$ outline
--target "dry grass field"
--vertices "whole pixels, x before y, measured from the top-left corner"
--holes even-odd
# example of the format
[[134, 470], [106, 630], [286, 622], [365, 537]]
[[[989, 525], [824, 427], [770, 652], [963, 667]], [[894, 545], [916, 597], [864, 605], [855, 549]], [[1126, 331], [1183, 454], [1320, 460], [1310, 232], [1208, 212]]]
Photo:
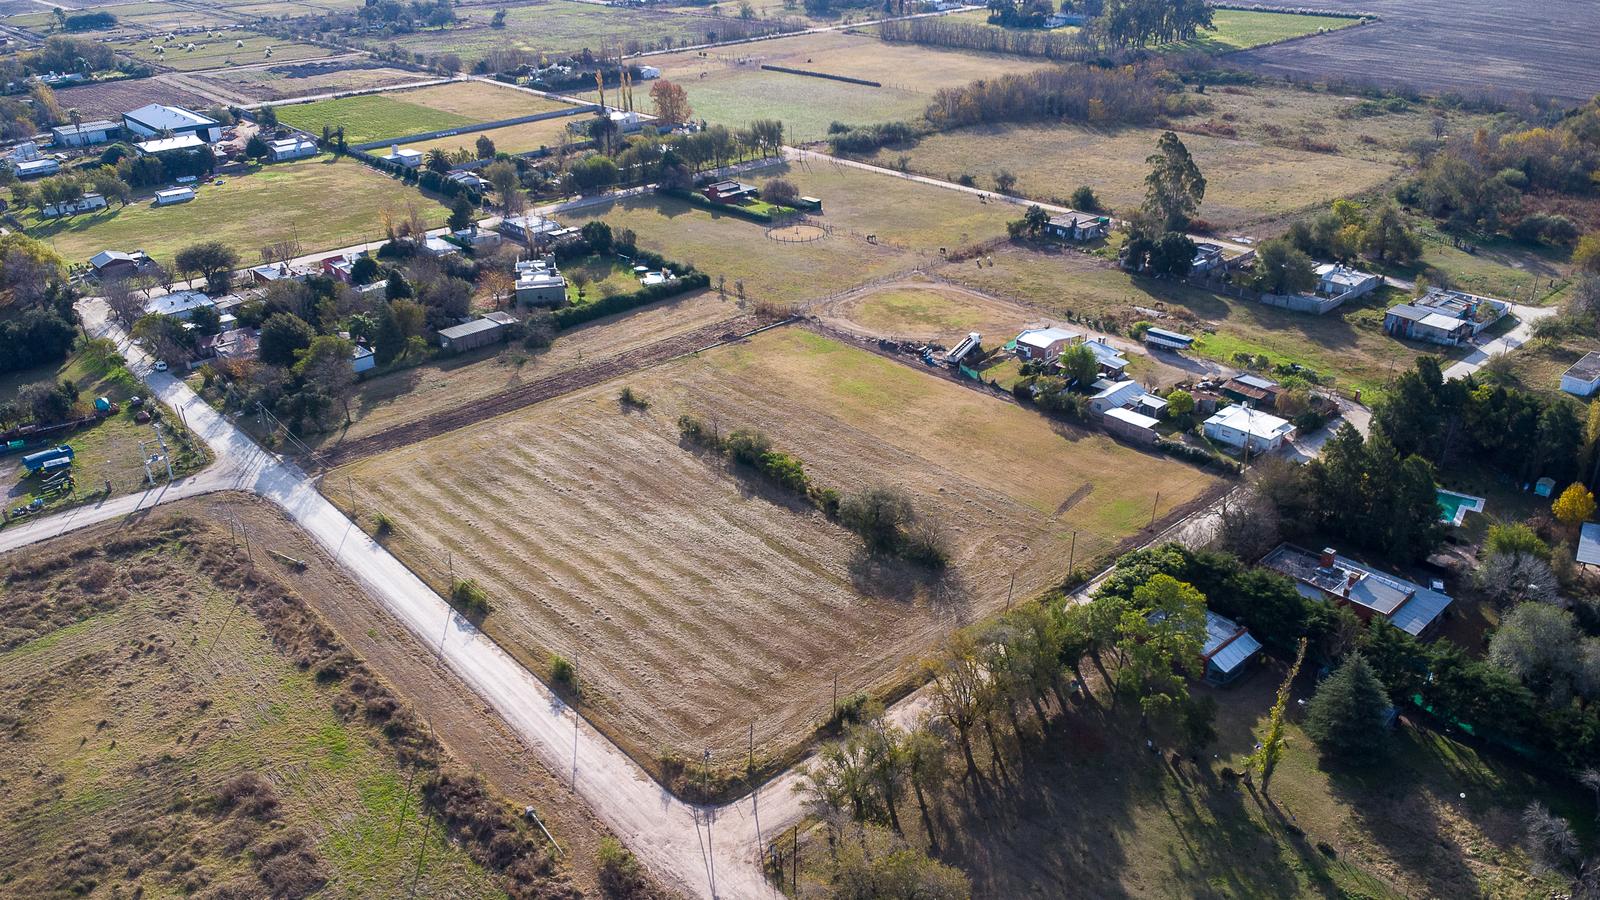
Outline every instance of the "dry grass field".
[[[1162, 131], [1151, 128], [1099, 129], [1073, 125], [979, 127], [929, 136], [906, 150], [882, 149], [869, 161], [890, 167], [906, 156], [910, 170], [950, 180], [971, 175], [980, 186], [993, 187], [994, 173], [1008, 171], [1018, 178], [1015, 194], [1049, 200], [1065, 200], [1078, 185], [1088, 184], [1106, 205], [1115, 209], [1134, 209], [1144, 200], [1147, 159]], [[1220, 227], [1237, 228], [1248, 223], [1330, 203], [1334, 199], [1371, 190], [1395, 177], [1401, 171], [1393, 165], [1332, 154], [1316, 153], [1209, 135], [1187, 134], [1181, 136], [1207, 180], [1206, 196], [1198, 215]]]
[[[493, 49], [510, 47], [557, 56], [588, 49], [596, 53], [652, 49], [670, 40], [671, 45], [689, 45], [707, 42], [723, 31], [722, 23], [714, 18], [632, 8], [614, 8], [599, 4], [544, 0], [502, 6], [476, 5], [458, 11], [458, 23], [450, 28], [420, 30], [394, 38], [393, 42], [405, 50], [427, 54], [456, 53], [469, 65]], [[506, 9], [505, 27], [496, 29], [489, 26], [496, 9]], [[391, 44], [390, 38], [374, 39], [374, 49]]]
[[928, 279], [910, 279], [901, 282], [873, 286], [845, 296], [817, 311], [823, 322], [831, 327], [863, 337], [942, 342], [949, 347], [972, 330], [984, 334], [990, 346], [1041, 320], [1042, 310], [986, 296]]
[[1006, 222], [1020, 215], [1019, 207], [982, 201], [973, 195], [850, 167], [814, 161], [769, 166], [740, 175], [758, 184], [779, 176], [793, 183], [802, 194], [822, 198], [825, 207], [820, 219], [833, 227], [832, 235], [810, 243], [785, 243], [767, 238], [765, 225], [705, 209], [671, 197], [645, 196], [592, 206], [561, 217], [575, 225], [587, 219], [603, 219], [615, 227], [633, 228], [644, 246], [673, 259], [693, 264], [713, 278], [725, 277], [727, 292], [734, 294], [736, 282], [743, 282], [747, 297], [788, 304], [842, 292], [865, 282], [938, 263], [941, 247], [948, 250], [1004, 236]]
[[[1377, 24], [1345, 30], [1312, 40], [1248, 51], [1229, 57], [1233, 61], [1269, 72], [1469, 94], [1536, 94], [1585, 101], [1600, 91], [1600, 50], [1584, 26], [1593, 20], [1594, 6], [1585, 0], [1547, 0], [1534, 4], [1509, 4], [1492, 0], [1396, 0], [1375, 4], [1360, 0], [1330, 0], [1318, 6], [1341, 11], [1376, 11], [1382, 18]], [[1267, 0], [1266, 6], [1299, 7], [1299, 0]]]
[[[827, 712], [835, 674], [841, 690], [889, 689], [910, 679], [916, 659], [943, 633], [1002, 608], [1014, 572], [1016, 596], [1029, 596], [1064, 576], [1074, 535], [1079, 562], [1106, 552], [1149, 522], [1198, 497], [1214, 483], [1209, 476], [1182, 464], [1138, 453], [1099, 435], [1060, 429], [1009, 403], [803, 330], [788, 327], [347, 466], [359, 504], [398, 523], [389, 545], [419, 573], [441, 585], [453, 575], [478, 579], [491, 597], [486, 631], [535, 670], [546, 671], [550, 651], [574, 661], [587, 715], [653, 771], [663, 753], [693, 755], [711, 747], [717, 766], [741, 767], [751, 722], [760, 763], [787, 761]], [[725, 428], [757, 427], [802, 459], [816, 482], [848, 492], [878, 483], [898, 486], [947, 530], [953, 546], [953, 567], [942, 582], [862, 558], [854, 537], [813, 510], [682, 444], [675, 422], [686, 411]], [[625, 411], [616, 397], [624, 384], [652, 402], [646, 411]]]
[[248, 574], [221, 522], [164, 511], [130, 528], [118, 522], [12, 555], [0, 569], [0, 727], [8, 751], [0, 757], [0, 883], [6, 896], [308, 896], [324, 883], [320, 896], [399, 896], [415, 885], [421, 896], [502, 897], [497, 878], [479, 867], [420, 806], [421, 777], [412, 782], [378, 723], [365, 718], [340, 675], [321, 677], [304, 662], [324, 660], [332, 636], [278, 580], [269, 565]]
[[525, 382], [581, 368], [584, 364], [733, 317], [739, 312], [733, 300], [720, 298], [713, 292], [701, 292], [593, 322], [561, 334], [547, 351], [529, 351], [517, 344], [501, 345], [362, 380], [351, 403], [352, 425], [344, 432], [322, 436], [324, 444], [332, 445], [461, 406]]
[[191, 76], [210, 88], [238, 94], [256, 101], [273, 101], [337, 91], [360, 90], [424, 80], [430, 77], [422, 73], [378, 65], [351, 64], [343, 60], [327, 62], [309, 62], [234, 71], [222, 71], [200, 76]]
[[[697, 51], [651, 57], [651, 64], [661, 67], [664, 77], [685, 86], [696, 117], [733, 126], [761, 118], [777, 118], [786, 124], [790, 144], [823, 140], [829, 123], [866, 124], [920, 117], [938, 89], [963, 85], [974, 80], [1040, 68], [1040, 61], [883, 42], [865, 35], [829, 32], [722, 47], [702, 55]], [[759, 69], [764, 63], [881, 82], [880, 88]]]
[[[184, 72], [221, 68], [275, 61], [284, 62], [330, 56], [336, 51], [317, 45], [293, 42], [277, 37], [239, 29], [221, 29], [207, 34], [196, 33], [179, 35], [176, 39], [159, 44], [165, 52], [157, 52], [158, 40], [142, 39], [115, 42], [111, 46], [120, 54], [158, 68]], [[196, 49], [184, 49], [192, 43]]]
[[569, 116], [541, 120], [481, 131], [465, 132], [461, 134], [406, 144], [408, 148], [426, 152], [436, 148], [452, 151], [463, 148], [475, 151], [476, 141], [482, 135], [494, 142], [496, 151], [515, 154], [560, 145], [562, 133], [568, 130], [569, 124], [586, 118], [581, 116]]

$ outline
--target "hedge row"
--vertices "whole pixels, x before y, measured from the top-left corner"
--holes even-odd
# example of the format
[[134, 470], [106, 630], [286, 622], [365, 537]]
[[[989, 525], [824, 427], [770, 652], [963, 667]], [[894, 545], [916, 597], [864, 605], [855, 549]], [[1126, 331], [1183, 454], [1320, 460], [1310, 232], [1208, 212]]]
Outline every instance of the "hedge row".
[[881, 82], [822, 72], [763, 64], [760, 69], [770, 71], [831, 80], [873, 87], [882, 87]]
[[667, 283], [647, 286], [628, 294], [618, 294], [579, 306], [562, 308], [551, 314], [557, 327], [563, 329], [642, 306], [663, 299], [693, 290], [709, 287], [709, 276], [696, 270]]

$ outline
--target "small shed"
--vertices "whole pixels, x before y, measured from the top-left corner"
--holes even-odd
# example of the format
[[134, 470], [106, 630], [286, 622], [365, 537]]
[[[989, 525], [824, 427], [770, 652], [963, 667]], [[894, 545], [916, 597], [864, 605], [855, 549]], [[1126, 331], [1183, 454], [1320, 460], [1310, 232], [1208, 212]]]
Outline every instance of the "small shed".
[[188, 187], [178, 187], [157, 191], [155, 195], [155, 206], [166, 206], [191, 201], [196, 197], [194, 190]]
[[1560, 386], [1562, 391], [1584, 398], [1592, 396], [1600, 387], [1600, 352], [1589, 352], [1565, 371], [1561, 377]]
[[1227, 684], [1238, 678], [1247, 669], [1248, 663], [1261, 651], [1262, 646], [1249, 631], [1232, 620], [1211, 611], [1206, 610], [1206, 641], [1202, 655], [1207, 664], [1205, 678], [1207, 682], [1218, 685]]
[[1103, 415], [1102, 423], [1108, 432], [1137, 444], [1153, 445], [1159, 437], [1156, 427], [1160, 421], [1153, 417], [1133, 410], [1120, 408], [1106, 409]]
[[449, 352], [462, 352], [491, 344], [504, 339], [507, 335], [511, 326], [516, 324], [517, 320], [505, 312], [491, 312], [477, 319], [438, 331], [441, 348]]

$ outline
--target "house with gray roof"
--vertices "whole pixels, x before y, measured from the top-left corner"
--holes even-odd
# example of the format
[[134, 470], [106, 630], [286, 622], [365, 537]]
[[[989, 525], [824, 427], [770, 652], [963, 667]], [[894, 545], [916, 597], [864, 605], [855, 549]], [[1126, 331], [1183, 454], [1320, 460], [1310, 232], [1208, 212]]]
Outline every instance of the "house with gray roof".
[[1346, 607], [1365, 622], [1379, 616], [1404, 632], [1420, 638], [1431, 637], [1437, 623], [1453, 601], [1436, 581], [1434, 587], [1424, 587], [1394, 575], [1379, 571], [1338, 554], [1331, 548], [1315, 553], [1285, 542], [1261, 560], [1261, 565], [1294, 579], [1298, 590], [1305, 597]]

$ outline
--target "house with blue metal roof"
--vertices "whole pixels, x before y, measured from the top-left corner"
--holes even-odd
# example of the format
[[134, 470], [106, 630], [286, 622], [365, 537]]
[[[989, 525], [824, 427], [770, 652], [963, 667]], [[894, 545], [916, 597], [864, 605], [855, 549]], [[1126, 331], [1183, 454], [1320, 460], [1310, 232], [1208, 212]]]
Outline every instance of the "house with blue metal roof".
[[1207, 682], [1220, 685], [1232, 682], [1245, 672], [1249, 662], [1261, 651], [1262, 646], [1247, 629], [1228, 618], [1206, 610], [1206, 641], [1202, 654], [1206, 662], [1205, 678]]
[[1575, 558], [1578, 563], [1593, 566], [1600, 566], [1600, 523], [1585, 523], [1581, 529], [1580, 538]]

